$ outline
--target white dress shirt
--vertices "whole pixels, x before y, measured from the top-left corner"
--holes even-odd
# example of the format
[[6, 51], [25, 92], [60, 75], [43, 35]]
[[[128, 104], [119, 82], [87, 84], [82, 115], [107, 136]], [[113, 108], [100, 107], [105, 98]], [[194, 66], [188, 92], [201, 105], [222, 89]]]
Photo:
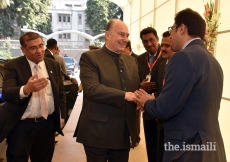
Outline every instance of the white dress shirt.
[[[32, 95], [27, 107], [21, 119], [30, 118], [37, 118], [42, 116], [41, 111], [40, 105], [39, 94], [38, 92], [32, 92]], [[49, 80], [49, 84], [45, 87], [45, 97], [48, 109], [49, 114], [52, 114], [54, 111], [55, 110], [54, 105], [53, 94], [51, 84]], [[49, 77], [47, 71], [46, 66], [44, 61], [40, 61], [38, 65], [39, 65], [42, 71], [42, 75], [47, 78]], [[37, 70], [36, 71], [35, 65], [37, 65], [33, 62], [27, 59], [31, 69], [32, 75], [35, 75]], [[20, 97], [23, 98], [28, 96], [23, 93], [23, 90], [24, 86], [22, 86], [20, 90]]]

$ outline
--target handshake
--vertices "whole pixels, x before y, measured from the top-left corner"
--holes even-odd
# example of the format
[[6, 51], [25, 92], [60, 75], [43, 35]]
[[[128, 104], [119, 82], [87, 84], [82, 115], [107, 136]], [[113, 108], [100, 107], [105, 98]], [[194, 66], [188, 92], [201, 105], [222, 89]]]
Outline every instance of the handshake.
[[141, 89], [138, 90], [137, 89], [134, 93], [132, 92], [126, 92], [125, 95], [125, 100], [129, 101], [134, 102], [137, 104], [137, 110], [142, 111], [140, 112], [144, 112], [144, 106], [146, 101], [155, 99], [155, 98], [154, 94], [148, 94], [145, 90]]

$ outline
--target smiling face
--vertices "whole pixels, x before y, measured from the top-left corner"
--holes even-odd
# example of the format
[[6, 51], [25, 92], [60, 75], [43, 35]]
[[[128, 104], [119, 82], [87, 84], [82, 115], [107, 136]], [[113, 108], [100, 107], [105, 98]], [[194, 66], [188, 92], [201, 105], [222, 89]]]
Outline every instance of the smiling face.
[[153, 55], [157, 52], [158, 48], [158, 41], [159, 39], [152, 33], [148, 33], [141, 36], [142, 39], [142, 42], [147, 52], [148, 52], [152, 55]]
[[37, 64], [42, 61], [44, 60], [44, 44], [41, 38], [40, 37], [32, 40], [27, 41], [25, 46], [21, 47], [21, 49], [24, 54], [27, 58], [28, 59], [33, 62]]
[[123, 52], [126, 46], [128, 41], [129, 41], [128, 36], [129, 38], [129, 32], [127, 26], [122, 21], [118, 20], [114, 20], [114, 21], [110, 29], [106, 31], [105, 35], [106, 39], [106, 46], [111, 50], [115, 52], [119, 53]]
[[168, 59], [172, 56], [174, 52], [171, 50], [171, 46], [172, 42], [170, 38], [170, 36], [166, 37], [163, 37], [161, 42], [161, 46], [162, 56], [163, 58]]

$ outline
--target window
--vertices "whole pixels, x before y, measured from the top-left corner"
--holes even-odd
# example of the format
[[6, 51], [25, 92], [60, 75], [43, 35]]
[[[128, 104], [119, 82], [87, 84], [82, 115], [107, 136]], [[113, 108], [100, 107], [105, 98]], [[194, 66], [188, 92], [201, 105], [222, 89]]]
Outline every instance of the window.
[[81, 7], [81, 5], [74, 5], [74, 7]]
[[67, 39], [71, 39], [71, 34], [69, 33], [67, 33]]
[[65, 6], [70, 7], [72, 7], [72, 4], [65, 4]]
[[67, 16], [63, 15], [63, 22], [66, 22], [66, 17]]
[[82, 14], [78, 14], [78, 25], [82, 25]]
[[59, 39], [62, 39], [62, 34], [59, 34]]
[[59, 22], [61, 22], [61, 15], [59, 15]]
[[70, 16], [67, 17], [67, 22], [70, 22]]
[[63, 34], [63, 39], [66, 39], [66, 33]]

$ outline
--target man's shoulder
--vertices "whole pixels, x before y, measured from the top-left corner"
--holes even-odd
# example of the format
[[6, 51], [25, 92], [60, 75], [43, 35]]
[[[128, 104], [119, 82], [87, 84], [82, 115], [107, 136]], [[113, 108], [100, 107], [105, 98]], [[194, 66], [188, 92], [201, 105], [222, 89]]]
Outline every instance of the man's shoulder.
[[146, 52], [142, 53], [142, 54], [138, 56], [137, 60], [141, 60], [146, 59], [146, 57], [148, 54], [148, 52]]
[[138, 58], [139, 55], [138, 55], [133, 52], [132, 52], [131, 56], [135, 57], [133, 58]]
[[19, 63], [22, 63], [27, 61], [25, 56], [21, 56], [10, 60], [8, 60], [8, 62], [4, 64], [6, 65], [15, 65]]
[[65, 59], [57, 54], [55, 54], [53, 55], [55, 59], [63, 60]]

